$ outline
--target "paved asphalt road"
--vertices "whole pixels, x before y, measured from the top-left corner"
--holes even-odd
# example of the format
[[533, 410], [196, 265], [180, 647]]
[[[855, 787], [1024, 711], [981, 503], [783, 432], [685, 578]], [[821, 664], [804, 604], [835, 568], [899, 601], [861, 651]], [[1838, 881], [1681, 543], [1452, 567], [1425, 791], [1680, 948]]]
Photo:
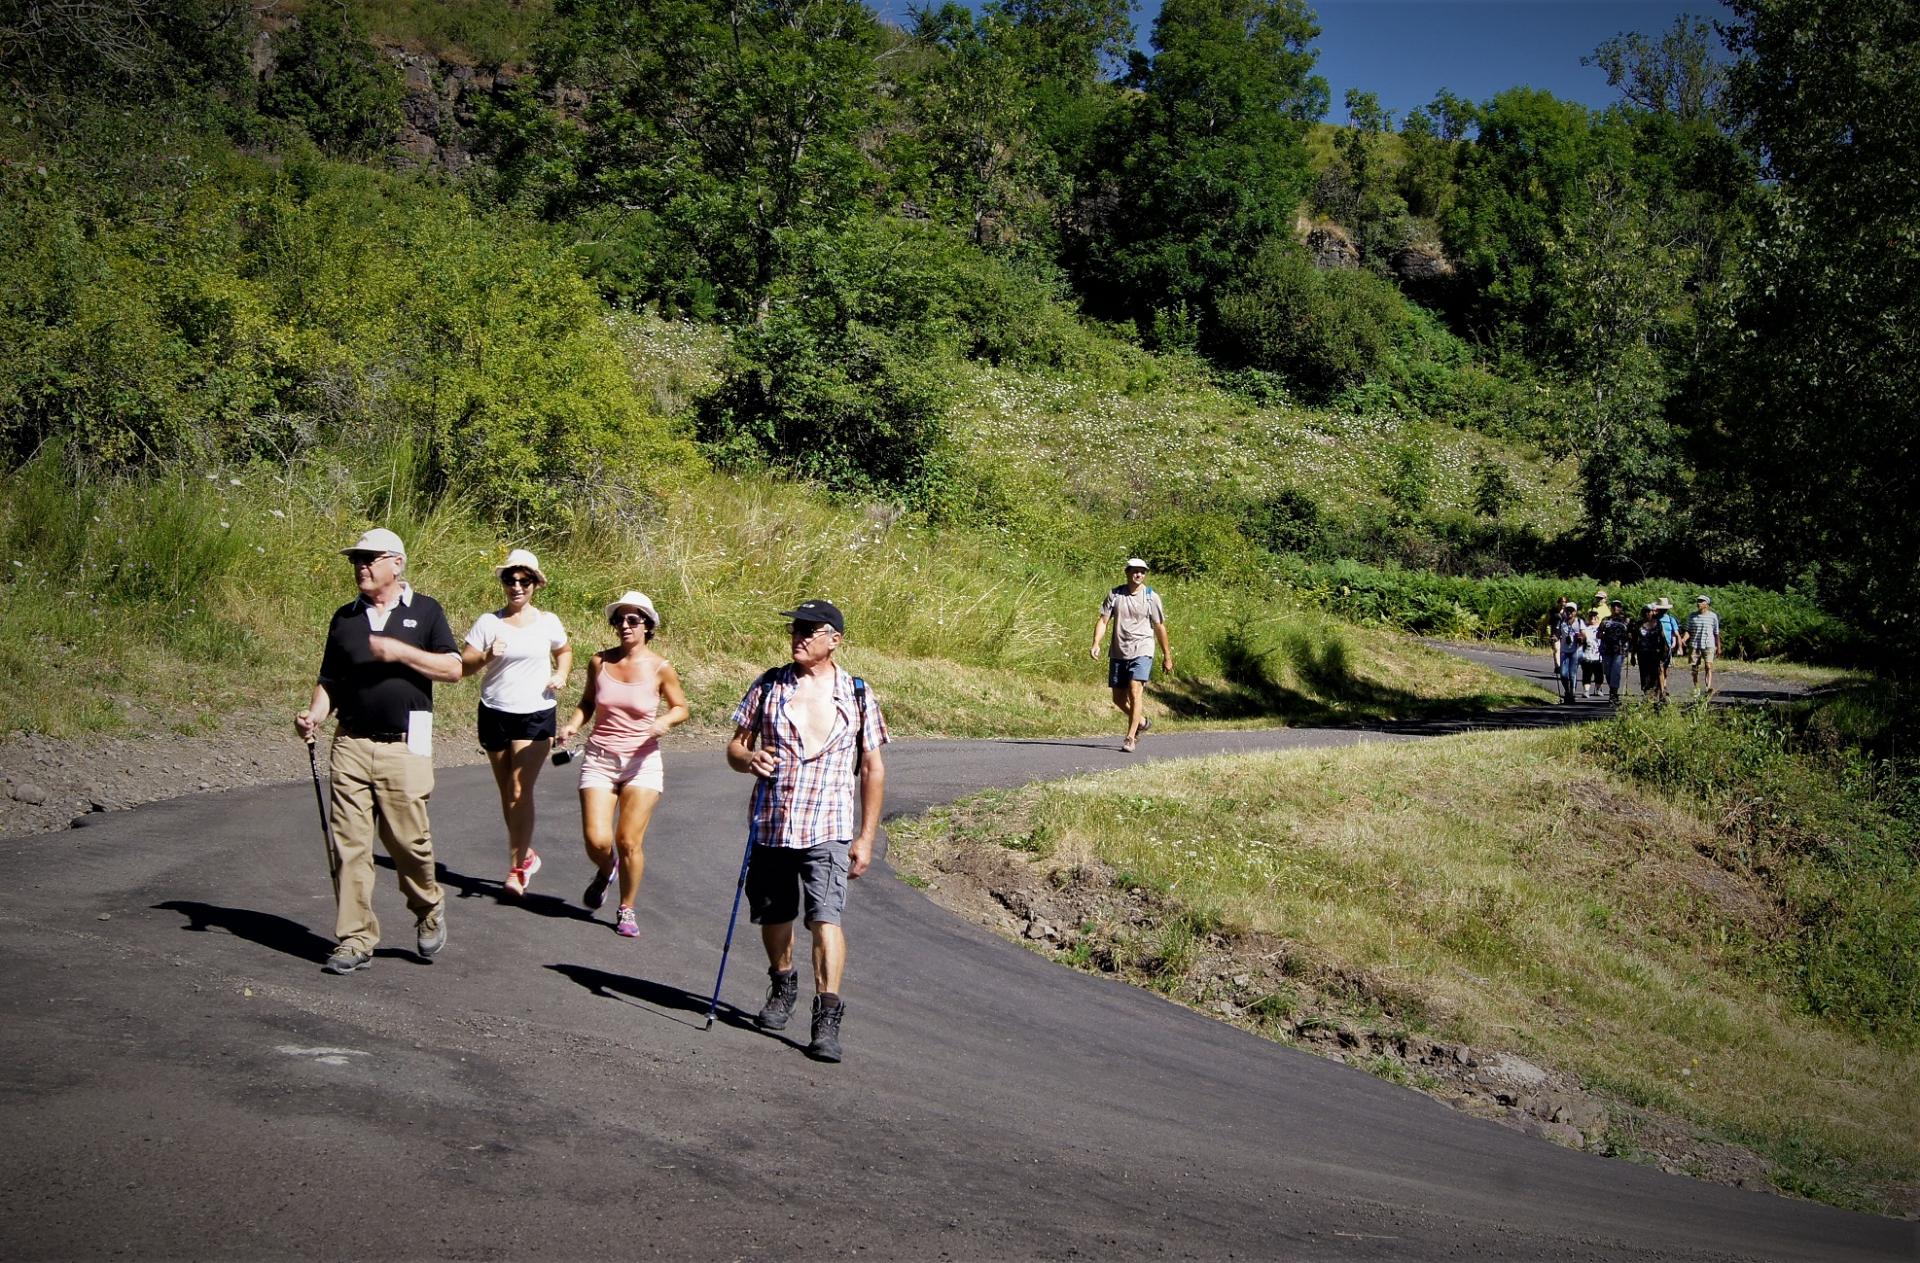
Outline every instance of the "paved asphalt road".
[[[765, 977], [751, 933], [737, 939], [719, 1026], [700, 1029], [737, 870], [746, 784], [711, 750], [676, 749], [651, 838], [638, 941], [622, 940], [574, 903], [589, 873], [576, 841], [570, 776], [550, 769], [539, 788], [544, 869], [524, 902], [501, 893], [498, 808], [484, 767], [444, 770], [433, 807], [450, 906], [450, 946], [434, 963], [420, 960], [388, 869], [376, 897], [388, 934], [373, 969], [342, 979], [321, 973], [331, 915], [311, 787], [303, 783], [181, 799], [107, 817], [91, 828], [0, 843], [7, 880], [0, 894], [0, 1094], [0, 1257], [747, 1257], [1020, 1258], [1913, 1259], [1917, 1226], [1694, 1181], [1554, 1147], [1328, 1061], [1270, 1044], [1136, 990], [1057, 967], [946, 914], [878, 865], [852, 895], [845, 1063], [826, 1067], [747, 1025]], [[1111, 741], [902, 742], [889, 749], [890, 809], [913, 812], [971, 789], [1123, 764]], [[1413, 734], [1288, 731], [1153, 736], [1139, 758], [1321, 744]], [[1564, 719], [1548, 706], [1517, 721]]]

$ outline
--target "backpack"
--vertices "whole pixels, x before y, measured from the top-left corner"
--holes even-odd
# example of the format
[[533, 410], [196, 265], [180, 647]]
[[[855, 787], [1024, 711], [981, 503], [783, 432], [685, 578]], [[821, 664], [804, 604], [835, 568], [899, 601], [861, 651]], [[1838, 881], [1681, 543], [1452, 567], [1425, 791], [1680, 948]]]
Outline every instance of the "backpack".
[[[866, 712], [866, 685], [863, 677], [853, 676], [852, 680], [857, 710], [853, 775], [857, 778], [861, 775], [864, 758], [864, 736]], [[759, 693], [752, 729], [752, 749], [760, 745], [770, 689], [773, 679], [785, 667], [774, 667], [765, 671], [756, 682]]]

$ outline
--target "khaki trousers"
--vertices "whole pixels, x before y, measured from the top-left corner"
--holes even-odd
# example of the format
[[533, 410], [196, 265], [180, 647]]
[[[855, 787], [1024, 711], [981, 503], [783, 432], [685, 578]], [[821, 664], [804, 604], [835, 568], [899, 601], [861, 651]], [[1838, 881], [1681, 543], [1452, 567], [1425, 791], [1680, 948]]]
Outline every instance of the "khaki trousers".
[[436, 880], [428, 813], [434, 778], [432, 759], [411, 753], [403, 742], [385, 743], [337, 735], [330, 752], [331, 823], [340, 863], [335, 934], [341, 944], [371, 953], [381, 934], [372, 906], [375, 867], [372, 844], [376, 832], [396, 867], [400, 889], [417, 922], [440, 907], [444, 896]]

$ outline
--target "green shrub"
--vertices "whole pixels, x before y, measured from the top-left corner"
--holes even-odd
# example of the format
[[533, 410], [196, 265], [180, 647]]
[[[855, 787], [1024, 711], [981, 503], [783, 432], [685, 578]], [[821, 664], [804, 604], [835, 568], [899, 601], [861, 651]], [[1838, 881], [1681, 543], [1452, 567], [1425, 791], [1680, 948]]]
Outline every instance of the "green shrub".
[[817, 480], [832, 488], [902, 496], [917, 492], [934, 469], [945, 442], [944, 395], [939, 377], [888, 333], [863, 325], [821, 329], [810, 325], [804, 314], [789, 307], [740, 335], [728, 359], [722, 383], [699, 407], [698, 435], [722, 466], [762, 461], [793, 476]]
[[344, 156], [365, 156], [386, 147], [400, 124], [405, 85], [400, 70], [369, 42], [359, 16], [340, 4], [318, 3], [306, 5], [296, 23], [275, 38], [273, 61], [258, 97], [261, 113], [299, 125], [322, 149]]
[[1289, 240], [1271, 240], [1256, 254], [1241, 285], [1221, 298], [1217, 309], [1227, 352], [1246, 366], [1281, 374], [1311, 398], [1324, 399], [1343, 388], [1363, 383], [1382, 369], [1394, 341], [1411, 318], [1407, 304], [1391, 284], [1360, 270], [1318, 271], [1300, 246]]
[[1251, 560], [1247, 541], [1233, 515], [1219, 512], [1175, 511], [1151, 520], [1140, 533], [1139, 554], [1152, 563], [1155, 571], [1182, 577], [1246, 574]]
[[1790, 931], [1775, 947], [1799, 985], [1799, 1003], [1808, 1011], [1875, 1038], [1902, 1045], [1920, 1041], [1920, 764], [1882, 757], [1852, 741], [1835, 741], [1835, 705], [1841, 706], [1839, 724], [1860, 711], [1852, 702], [1820, 699], [1784, 711], [1625, 707], [1614, 721], [1585, 730], [1586, 749], [1614, 768], [1661, 791], [1698, 803], [1719, 826], [1717, 860], [1763, 886], [1780, 906]]

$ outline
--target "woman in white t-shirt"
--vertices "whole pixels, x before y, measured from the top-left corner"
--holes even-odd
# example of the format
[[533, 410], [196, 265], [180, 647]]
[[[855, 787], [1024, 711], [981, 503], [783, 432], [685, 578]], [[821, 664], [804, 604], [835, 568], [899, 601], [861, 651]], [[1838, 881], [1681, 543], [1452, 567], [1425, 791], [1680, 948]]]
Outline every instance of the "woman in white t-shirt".
[[503, 886], [511, 895], [523, 895], [542, 862], [531, 846], [534, 829], [533, 787], [556, 733], [556, 694], [566, 686], [573, 655], [566, 631], [555, 614], [537, 609], [532, 602], [535, 590], [547, 582], [533, 552], [516, 548], [496, 570], [506, 595], [503, 609], [480, 616], [468, 633], [461, 656], [465, 675], [483, 674], [477, 733], [497, 781], [509, 840], [509, 873]]

